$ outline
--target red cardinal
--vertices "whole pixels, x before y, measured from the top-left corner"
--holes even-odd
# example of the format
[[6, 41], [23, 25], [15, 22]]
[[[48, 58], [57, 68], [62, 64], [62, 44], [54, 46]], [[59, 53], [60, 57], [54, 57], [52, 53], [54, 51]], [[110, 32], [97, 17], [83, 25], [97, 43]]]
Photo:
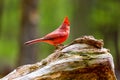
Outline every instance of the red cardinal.
[[65, 17], [63, 22], [61, 26], [60, 24], [60, 27], [59, 27], [55, 30], [52, 32], [41, 38], [36, 39], [29, 41], [25, 42], [26, 45], [27, 43], [27, 45], [36, 43], [41, 42], [45, 42], [49, 44], [54, 45], [56, 47], [60, 44], [61, 44], [68, 38], [70, 30], [70, 23], [68, 19], [68, 17]]

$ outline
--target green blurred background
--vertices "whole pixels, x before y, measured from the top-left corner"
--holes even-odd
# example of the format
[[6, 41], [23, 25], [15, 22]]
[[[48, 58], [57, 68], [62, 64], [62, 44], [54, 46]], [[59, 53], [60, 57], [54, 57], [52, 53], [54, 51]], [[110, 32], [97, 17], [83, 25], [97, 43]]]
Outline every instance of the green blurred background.
[[117, 77], [118, 75], [118, 80], [119, 80], [120, 72], [120, 20], [120, 0], [0, 0], [0, 75], [1, 77], [7, 74], [12, 70], [17, 67], [24, 64], [34, 63], [41, 60], [54, 51], [54, 47], [50, 45], [45, 43], [41, 43], [29, 46], [24, 46], [24, 42], [29, 40], [41, 37], [57, 28], [62, 22], [65, 16], [68, 16], [71, 24], [71, 31], [69, 39], [63, 44], [66, 44], [70, 42], [74, 39], [80, 37], [84, 35], [92, 35], [96, 38], [99, 39], [103, 39], [105, 44], [104, 47], [110, 49], [111, 53], [114, 57], [115, 67]]

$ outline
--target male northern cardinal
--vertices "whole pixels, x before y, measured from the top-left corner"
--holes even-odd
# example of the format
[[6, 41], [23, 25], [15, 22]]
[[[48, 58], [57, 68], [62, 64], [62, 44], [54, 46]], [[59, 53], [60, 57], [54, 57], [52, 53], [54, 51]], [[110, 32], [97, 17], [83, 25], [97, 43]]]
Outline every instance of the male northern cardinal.
[[54, 45], [56, 47], [60, 44], [61, 44], [68, 38], [70, 30], [70, 23], [68, 19], [68, 17], [65, 17], [63, 22], [62, 25], [59, 25], [61, 26], [52, 32], [41, 38], [36, 39], [29, 41], [25, 42], [26, 45], [27, 43], [27, 45], [36, 43], [41, 42], [45, 42], [49, 44]]

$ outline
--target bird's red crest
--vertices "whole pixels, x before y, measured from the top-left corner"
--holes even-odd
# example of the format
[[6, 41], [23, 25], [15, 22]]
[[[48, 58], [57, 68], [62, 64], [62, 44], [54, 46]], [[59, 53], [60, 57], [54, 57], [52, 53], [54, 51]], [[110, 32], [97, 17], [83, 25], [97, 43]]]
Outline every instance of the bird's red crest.
[[67, 16], [64, 18], [64, 23], [68, 25], [70, 25], [70, 23]]

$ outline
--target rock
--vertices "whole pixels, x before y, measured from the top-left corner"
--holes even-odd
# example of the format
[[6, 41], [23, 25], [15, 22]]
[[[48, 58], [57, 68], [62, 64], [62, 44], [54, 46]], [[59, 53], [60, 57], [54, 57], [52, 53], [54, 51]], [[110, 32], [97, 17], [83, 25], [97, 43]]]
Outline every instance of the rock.
[[86, 36], [76, 39], [71, 43], [58, 49], [53, 53], [46, 58], [40, 62], [33, 64], [24, 65], [20, 67], [19, 67], [9, 74], [1, 79], [2, 80], [116, 80], [116, 78], [114, 70], [114, 65], [112, 55], [111, 55], [109, 50], [105, 48], [103, 48], [103, 42], [102, 40], [98, 40], [91, 36]]

